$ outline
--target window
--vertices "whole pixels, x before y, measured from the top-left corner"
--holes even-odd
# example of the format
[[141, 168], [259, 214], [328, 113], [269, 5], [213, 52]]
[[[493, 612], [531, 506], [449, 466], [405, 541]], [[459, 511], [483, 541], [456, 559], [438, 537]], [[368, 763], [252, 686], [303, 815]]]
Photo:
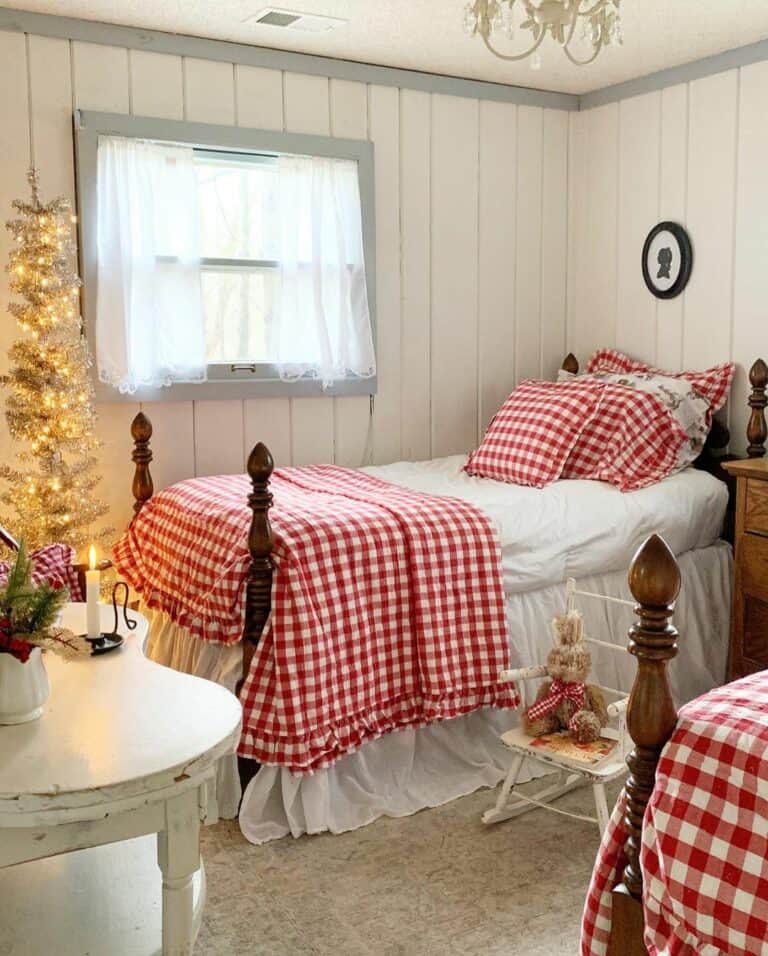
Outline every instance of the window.
[[277, 163], [275, 158], [262, 155], [225, 154], [197, 149], [195, 156], [200, 214], [201, 256], [201, 284], [208, 364], [219, 366], [235, 365], [248, 367], [255, 363], [269, 363], [269, 335], [279, 274], [279, 240], [277, 222]]
[[372, 146], [364, 142], [243, 130], [103, 114], [78, 114], [78, 167], [85, 312], [89, 334], [93, 336], [101, 400], [224, 397], [263, 394], [370, 394], [375, 393]]

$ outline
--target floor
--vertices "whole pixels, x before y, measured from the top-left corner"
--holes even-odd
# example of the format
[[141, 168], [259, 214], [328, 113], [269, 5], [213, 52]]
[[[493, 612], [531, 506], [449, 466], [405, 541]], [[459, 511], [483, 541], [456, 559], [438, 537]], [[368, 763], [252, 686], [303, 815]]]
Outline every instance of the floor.
[[[195, 956], [255, 956], [259, 954], [302, 956], [433, 956], [449, 954], [523, 956], [577, 956], [581, 911], [599, 839], [596, 826], [537, 809], [518, 819], [484, 828], [479, 815], [494, 801], [490, 791], [482, 791], [442, 807], [399, 820], [382, 819], [363, 829], [338, 836], [288, 838], [259, 847], [246, 843], [234, 820], [206, 829], [203, 840], [209, 895]], [[580, 790], [562, 799], [558, 805], [579, 812], [592, 812], [591, 790]], [[618, 785], [608, 796], [615, 799]]]

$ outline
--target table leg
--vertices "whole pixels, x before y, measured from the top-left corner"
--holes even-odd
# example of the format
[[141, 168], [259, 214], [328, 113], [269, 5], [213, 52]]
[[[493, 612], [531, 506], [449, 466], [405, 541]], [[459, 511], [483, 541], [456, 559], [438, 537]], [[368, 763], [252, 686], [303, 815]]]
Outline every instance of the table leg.
[[196, 788], [190, 790], [167, 801], [165, 805], [166, 829], [158, 834], [158, 863], [162, 873], [162, 950], [163, 956], [191, 956], [194, 942], [193, 907], [193, 877], [200, 865], [199, 831], [200, 827], [198, 793]]

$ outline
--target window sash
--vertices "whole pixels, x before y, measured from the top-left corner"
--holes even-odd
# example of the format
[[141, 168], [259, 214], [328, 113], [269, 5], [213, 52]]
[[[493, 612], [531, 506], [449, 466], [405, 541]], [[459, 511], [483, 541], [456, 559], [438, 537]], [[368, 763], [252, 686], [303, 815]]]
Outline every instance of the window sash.
[[[76, 109], [74, 119], [76, 139], [76, 165], [80, 266], [83, 279], [82, 303], [86, 332], [94, 344], [97, 288], [97, 153], [99, 136], [110, 135], [189, 145], [206, 161], [275, 163], [280, 153], [354, 160], [358, 165], [367, 292], [374, 344], [377, 340], [375, 203], [374, 182], [374, 145], [369, 141], [308, 134], [265, 130]], [[98, 401], [112, 403], [289, 396], [340, 395], [374, 395], [377, 390], [377, 377], [341, 380], [325, 391], [317, 380], [282, 381], [274, 366], [256, 362], [256, 371], [228, 365], [208, 365], [209, 381], [196, 384], [178, 383], [162, 389], [140, 389], [128, 396], [96, 380], [95, 388]], [[257, 260], [233, 260], [232, 270], [246, 269], [262, 263]], [[271, 262], [264, 262], [265, 267], [274, 267]]]

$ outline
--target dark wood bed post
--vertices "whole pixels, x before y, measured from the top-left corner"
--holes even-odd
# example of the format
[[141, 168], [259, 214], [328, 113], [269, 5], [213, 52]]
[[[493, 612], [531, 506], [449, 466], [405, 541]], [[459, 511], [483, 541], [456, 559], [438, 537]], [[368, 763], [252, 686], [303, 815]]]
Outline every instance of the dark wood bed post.
[[766, 455], [766, 441], [768, 437], [768, 429], [766, 425], [765, 411], [768, 400], [766, 396], [766, 387], [768, 383], [768, 367], [762, 359], [758, 358], [752, 366], [749, 373], [749, 378], [752, 388], [748, 401], [751, 413], [747, 429], [748, 446], [747, 451], [748, 458], [760, 458]]
[[[273, 501], [268, 485], [274, 468], [273, 458], [264, 443], [258, 443], [249, 454], [247, 469], [252, 488], [247, 500], [252, 514], [248, 537], [248, 547], [251, 558], [246, 584], [246, 605], [242, 647], [243, 652], [241, 677], [236, 687], [238, 695], [249, 672], [253, 655], [269, 616], [271, 607], [271, 590], [273, 566], [272, 557], [273, 540], [268, 513]], [[134, 517], [138, 515], [144, 505], [153, 496], [154, 488], [149, 466], [153, 457], [150, 445], [152, 434], [152, 424], [143, 412], [139, 412], [132, 421], [131, 430], [134, 446], [132, 456], [135, 467], [132, 487], [134, 500]], [[244, 788], [258, 769], [257, 761], [238, 758], [241, 783]]]
[[154, 490], [153, 482], [149, 466], [153, 457], [150, 445], [153, 430], [151, 422], [143, 412], [139, 412], [134, 418], [131, 425], [131, 433], [134, 444], [132, 457], [135, 467], [132, 489], [134, 500], [134, 517], [138, 514], [145, 503], [152, 497]]
[[674, 731], [677, 715], [668, 681], [667, 664], [676, 656], [678, 632], [669, 620], [681, 585], [680, 571], [674, 556], [662, 538], [654, 534], [644, 543], [635, 556], [629, 569], [629, 586], [635, 600], [638, 619], [629, 630], [629, 651], [637, 658], [638, 666], [627, 710], [627, 727], [635, 746], [627, 759], [630, 775], [625, 786], [627, 803], [624, 821], [626, 832], [625, 853], [628, 860], [620, 882], [612, 892], [613, 916], [608, 956], [648, 956], [643, 940], [642, 877], [639, 856], [643, 817], [654, 787], [656, 770], [662, 750]]
[[[274, 467], [273, 459], [267, 447], [261, 441], [251, 451], [247, 464], [247, 470], [252, 486], [248, 501], [252, 514], [248, 537], [248, 547], [251, 559], [246, 582], [246, 601], [245, 622], [242, 643], [242, 675], [235, 690], [238, 696], [249, 673], [252, 659], [270, 614], [273, 567], [272, 555], [273, 541], [268, 512], [274, 500], [269, 490], [269, 483]], [[259, 768], [258, 761], [239, 757], [238, 765], [241, 787], [243, 791]]]
[[[252, 513], [248, 539], [248, 546], [251, 558], [246, 585], [246, 611], [243, 638], [243, 664], [242, 675], [237, 687], [238, 692], [249, 670], [252, 657], [270, 613], [271, 597], [272, 565], [271, 555], [273, 544], [268, 512], [273, 501], [268, 484], [274, 468], [272, 456], [264, 443], [258, 443], [252, 450], [247, 463], [247, 470], [253, 487], [247, 501]], [[133, 420], [131, 430], [134, 445], [132, 456], [135, 467], [132, 487], [134, 500], [133, 510], [136, 516], [153, 494], [154, 488], [149, 466], [153, 458], [150, 443], [153, 431], [150, 419], [140, 411]]]
[[248, 538], [248, 547], [251, 558], [246, 585], [246, 611], [243, 638], [243, 669], [238, 691], [248, 675], [253, 655], [269, 616], [271, 607], [271, 591], [273, 568], [272, 556], [273, 542], [268, 512], [273, 502], [273, 497], [269, 490], [269, 483], [274, 467], [273, 459], [267, 447], [259, 442], [250, 453], [246, 467], [253, 487], [248, 500], [252, 515]]

